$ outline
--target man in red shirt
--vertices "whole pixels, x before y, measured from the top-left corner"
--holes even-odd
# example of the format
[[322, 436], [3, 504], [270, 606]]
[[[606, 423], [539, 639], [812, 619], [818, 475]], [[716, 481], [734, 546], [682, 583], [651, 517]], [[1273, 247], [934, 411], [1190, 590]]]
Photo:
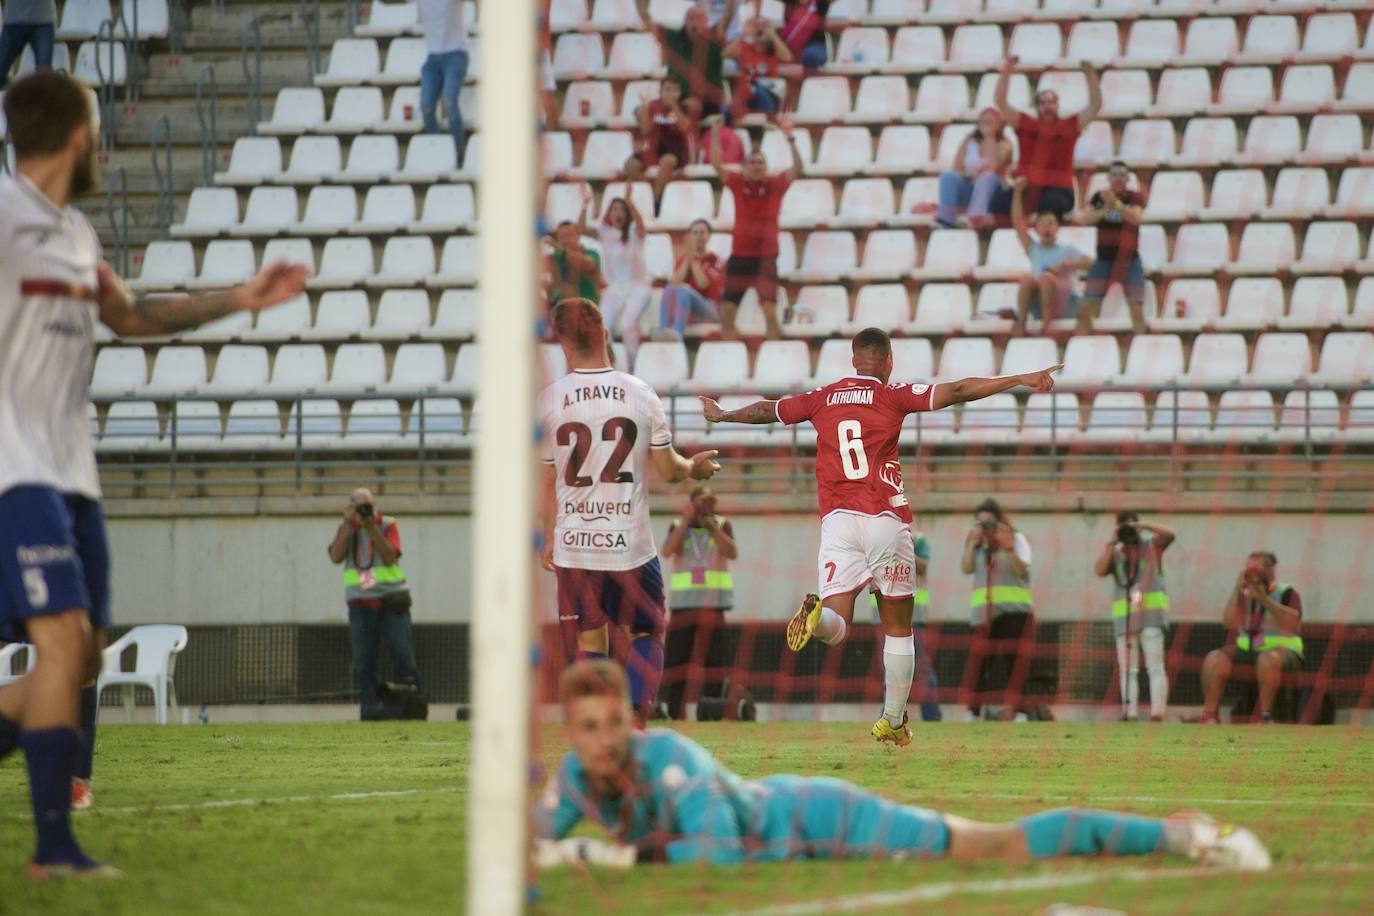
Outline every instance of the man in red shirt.
[[[1086, 62], [1082, 65], [1088, 88], [1088, 104], [1075, 115], [1060, 118], [1058, 94], [1052, 89], [1041, 90], [1035, 97], [1036, 117], [1019, 111], [1008, 102], [1008, 82], [1019, 58], [1009, 57], [1003, 61], [995, 88], [994, 103], [1016, 132], [1019, 149], [1019, 160], [1012, 175], [1028, 179], [1023, 201], [1030, 213], [1053, 212], [1062, 220], [1075, 208], [1074, 150], [1078, 137], [1096, 117], [1101, 108], [1100, 75], [1092, 65]], [[992, 212], [1009, 213], [1011, 199], [1010, 190], [1006, 189], [995, 197]]]
[[640, 138], [640, 158], [645, 167], [658, 166], [658, 171], [653, 183], [655, 200], [660, 199], [665, 185], [678, 176], [680, 168], [695, 161], [694, 148], [697, 127], [695, 118], [684, 108], [680, 83], [671, 77], [666, 77], [661, 81], [660, 98], [646, 102], [635, 110]]
[[722, 161], [718, 118], [713, 126], [710, 153], [711, 163], [721, 177], [723, 186], [733, 193], [735, 206], [735, 222], [731, 254], [727, 263], [724, 296], [721, 306], [722, 338], [737, 339], [735, 319], [742, 296], [751, 287], [757, 291], [767, 324], [768, 339], [781, 338], [781, 329], [776, 312], [777, 285], [778, 221], [781, 202], [786, 189], [803, 173], [803, 163], [792, 134], [792, 123], [787, 119], [779, 119], [778, 125], [787, 139], [792, 159], [791, 169], [769, 176], [766, 157], [757, 149], [746, 157], [742, 172], [727, 168]]
[[800, 651], [814, 634], [829, 646], [843, 643], [853, 618], [856, 596], [874, 585], [884, 633], [885, 713], [870, 731], [875, 738], [902, 746], [911, 742], [905, 711], [915, 669], [912, 623], [915, 571], [911, 510], [904, 491], [897, 447], [900, 430], [907, 415], [976, 400], [1022, 385], [1041, 392], [1053, 389], [1053, 375], [1062, 365], [1020, 375], [991, 378], [969, 378], [941, 384], [887, 384], [893, 369], [892, 345], [885, 331], [869, 327], [854, 337], [852, 345], [854, 375], [824, 387], [776, 401], [759, 401], [737, 410], [723, 411], [713, 399], [702, 397], [704, 418], [709, 422], [772, 423], [796, 424], [809, 420], [817, 432], [816, 480], [822, 518], [819, 563], [820, 595], [808, 594], [786, 629], [789, 649]]

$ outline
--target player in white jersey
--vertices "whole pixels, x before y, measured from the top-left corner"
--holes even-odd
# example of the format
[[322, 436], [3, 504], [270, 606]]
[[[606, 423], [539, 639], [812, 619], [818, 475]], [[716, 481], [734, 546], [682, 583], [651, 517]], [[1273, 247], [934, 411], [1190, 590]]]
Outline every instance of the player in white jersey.
[[663, 405], [652, 388], [636, 377], [613, 368], [606, 328], [599, 308], [587, 299], [564, 299], [553, 309], [553, 327], [572, 371], [540, 392], [538, 414], [542, 425], [543, 501], [545, 520], [543, 564], [557, 575], [558, 607], [566, 659], [608, 656], [612, 647], [629, 674], [634, 705], [642, 718], [652, 710], [663, 667], [664, 586], [648, 508], [647, 477], [651, 466], [665, 480], [708, 479], [718, 468], [715, 451], [704, 451], [686, 459], [675, 450]]
[[74, 772], [89, 772], [95, 715], [94, 688], [108, 623], [108, 550], [99, 501], [101, 494], [87, 416], [95, 324], [98, 319], [121, 337], [177, 333], [239, 309], [261, 309], [288, 299], [304, 289], [305, 268], [276, 263], [237, 288], [195, 296], [135, 298], [104, 261], [96, 231], [70, 201], [94, 187], [95, 134], [85, 88], [64, 73], [42, 70], [15, 81], [4, 96], [4, 109], [16, 160], [15, 177], [0, 177], [0, 639], [32, 641], [38, 660], [25, 677], [0, 689], [0, 759], [19, 747], [27, 759], [38, 844], [29, 866], [30, 877], [118, 875], [86, 857], [72, 835], [69, 820]]

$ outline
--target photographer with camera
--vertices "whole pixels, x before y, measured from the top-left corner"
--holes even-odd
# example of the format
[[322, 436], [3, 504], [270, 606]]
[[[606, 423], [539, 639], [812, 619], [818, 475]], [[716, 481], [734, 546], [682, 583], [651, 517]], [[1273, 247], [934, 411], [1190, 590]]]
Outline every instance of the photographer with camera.
[[[399, 564], [402, 550], [399, 528], [395, 520], [378, 511], [371, 492], [364, 487], [354, 491], [327, 551], [333, 564], [344, 563], [344, 584], [348, 609], [352, 655], [363, 720], [400, 717], [406, 709], [419, 704], [419, 683], [410, 610], [411, 598], [406, 577]], [[392, 658], [396, 684], [379, 685], [377, 674], [378, 643], [384, 643]], [[388, 704], [378, 690], [384, 686], [388, 697], [406, 697], [404, 706]]]
[[1258, 694], [1256, 714], [1260, 723], [1272, 723], [1272, 712], [1284, 672], [1300, 670], [1303, 660], [1303, 642], [1299, 630], [1303, 611], [1301, 597], [1295, 587], [1276, 580], [1277, 556], [1267, 550], [1256, 550], [1250, 554], [1228, 600], [1222, 617], [1227, 630], [1235, 634], [1234, 642], [1211, 652], [1205, 657], [1201, 672], [1205, 708], [1199, 722], [1203, 724], [1220, 724], [1218, 708], [1228, 682], [1237, 667], [1254, 668]]
[[1094, 561], [1093, 573], [1100, 577], [1112, 576], [1115, 586], [1112, 614], [1119, 669], [1124, 721], [1136, 721], [1139, 713], [1139, 653], [1143, 652], [1150, 685], [1150, 721], [1162, 722], [1167, 705], [1168, 683], [1164, 660], [1166, 617], [1169, 607], [1162, 562], [1164, 550], [1175, 540], [1174, 532], [1161, 524], [1140, 523], [1138, 512], [1123, 511], [1117, 514], [1117, 527]]
[[733, 579], [728, 565], [738, 557], [738, 547], [730, 521], [716, 514], [717, 498], [711, 487], [701, 483], [693, 488], [681, 517], [673, 521], [662, 548], [662, 556], [670, 562], [670, 619], [665, 648], [665, 668], [660, 694], [671, 719], [684, 719], [686, 704], [701, 696], [720, 696], [724, 669], [728, 664], [723, 630], [724, 614], [733, 606]]
[[970, 601], [972, 637], [964, 685], [968, 708], [964, 721], [979, 719], [982, 710], [977, 698], [967, 698], [969, 690], [982, 694], [988, 689], [1006, 692], [1001, 718], [1024, 720], [1021, 698], [1034, 652], [1035, 626], [1030, 585], [1031, 549], [1028, 539], [1012, 526], [998, 503], [988, 498], [976, 507], [975, 524], [966, 538], [961, 559], [961, 570], [975, 578]]

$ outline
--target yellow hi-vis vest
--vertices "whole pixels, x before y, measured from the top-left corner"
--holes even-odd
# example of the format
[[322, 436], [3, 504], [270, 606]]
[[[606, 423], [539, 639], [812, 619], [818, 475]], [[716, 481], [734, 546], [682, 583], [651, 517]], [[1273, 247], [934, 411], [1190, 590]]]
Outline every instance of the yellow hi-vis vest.
[[[405, 575], [399, 564], [387, 565], [374, 565], [375, 550], [365, 529], [359, 529], [350, 535], [349, 548], [345, 556], [343, 578], [347, 601], [380, 600], [390, 595], [408, 592], [408, 586]], [[384, 537], [394, 523], [394, 519], [382, 516], [378, 521], [378, 529]], [[369, 587], [364, 587], [364, 577], [374, 580]]]
[[[712, 535], [707, 529], [693, 526], [686, 531], [680, 554], [673, 557], [669, 582], [670, 592], [670, 607], [675, 610], [699, 608], [712, 608], [729, 609], [733, 604], [733, 577], [728, 568], [728, 561], [718, 548]], [[727, 523], [722, 517], [720, 523], [722, 527]]]
[[1113, 557], [1115, 596], [1112, 606], [1114, 635], [1121, 636], [1129, 632], [1136, 633], [1145, 628], [1163, 629], [1166, 624], [1165, 614], [1170, 606], [1159, 556], [1151, 547], [1152, 535], [1146, 531], [1140, 538], [1138, 577], [1133, 587], [1141, 592], [1141, 605], [1133, 614], [1130, 607], [1127, 567], [1123, 550], [1118, 546]]
[[[1285, 635], [1280, 629], [1277, 622], [1267, 610], [1261, 608], [1261, 627], [1258, 642], [1253, 651], [1260, 652], [1277, 648], [1289, 649], [1301, 657], [1304, 649], [1301, 637], [1297, 635]], [[1251, 635], [1243, 630], [1237, 637], [1237, 647], [1243, 651], [1248, 651], [1252, 649]], [[1283, 595], [1293, 587], [1285, 583], [1276, 583], [1270, 594], [1273, 596]]]
[[1033, 605], [1029, 573], [1023, 577], [1016, 575], [1011, 564], [1012, 551], [998, 550], [993, 552], [990, 569], [987, 564], [987, 550], [980, 544], [974, 551], [974, 587], [970, 600], [971, 624], [975, 626], [1007, 613], [1032, 611]]

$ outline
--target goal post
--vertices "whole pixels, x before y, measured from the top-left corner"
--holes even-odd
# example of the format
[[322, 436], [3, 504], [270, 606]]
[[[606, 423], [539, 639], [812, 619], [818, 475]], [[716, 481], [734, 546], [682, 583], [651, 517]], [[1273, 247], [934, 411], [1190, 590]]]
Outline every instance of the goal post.
[[466, 911], [492, 916], [522, 912], [526, 893], [531, 690], [534, 487], [535, 312], [538, 270], [535, 232], [539, 178], [536, 93], [538, 11], [536, 0], [504, 0], [482, 4], [481, 142], [485, 150], [479, 181], [481, 356], [477, 398], [482, 405], [475, 452], [473, 491], [473, 576], [470, 653], [472, 721], [472, 758], [467, 799], [467, 860]]

